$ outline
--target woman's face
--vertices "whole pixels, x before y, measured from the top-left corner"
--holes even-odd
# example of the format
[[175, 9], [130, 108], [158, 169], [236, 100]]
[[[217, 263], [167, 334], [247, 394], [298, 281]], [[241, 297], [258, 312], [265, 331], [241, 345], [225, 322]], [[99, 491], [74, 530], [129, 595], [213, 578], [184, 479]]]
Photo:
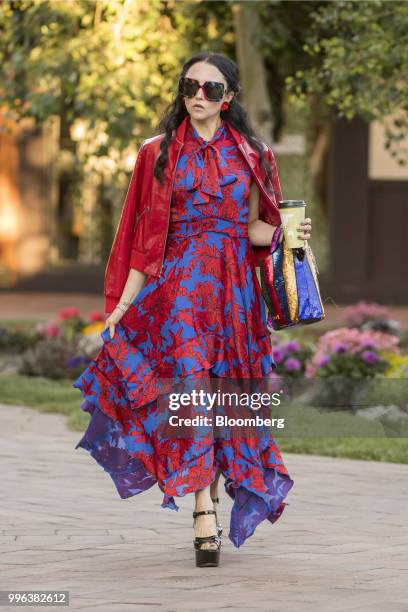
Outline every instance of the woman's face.
[[[216, 102], [207, 100], [204, 95], [202, 88], [200, 88], [193, 98], [184, 97], [186, 109], [190, 116], [198, 121], [204, 121], [212, 117], [219, 115], [223, 101], [231, 102], [234, 92], [225, 93], [222, 99]], [[206, 81], [214, 81], [223, 83], [226, 91], [228, 87], [226, 79], [217, 67], [206, 62], [197, 62], [191, 66], [184, 77], [196, 79], [202, 84]]]

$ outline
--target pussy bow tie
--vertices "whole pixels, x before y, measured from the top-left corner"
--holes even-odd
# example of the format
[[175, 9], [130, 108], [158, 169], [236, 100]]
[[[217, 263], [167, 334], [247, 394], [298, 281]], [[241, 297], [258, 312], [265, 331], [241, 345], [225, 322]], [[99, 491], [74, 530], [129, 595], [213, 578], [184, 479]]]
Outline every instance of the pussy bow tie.
[[[195, 142], [193, 147], [192, 156], [190, 160], [190, 168], [193, 175], [193, 180], [189, 185], [188, 190], [198, 190], [201, 197], [199, 203], [204, 203], [209, 201], [211, 196], [222, 199], [223, 195], [221, 187], [237, 180], [236, 177], [228, 173], [228, 168], [226, 163], [222, 164], [222, 158], [219, 147], [215, 143], [220, 139], [218, 138], [210, 142], [207, 142], [201, 139]], [[224, 136], [222, 131], [220, 137]]]

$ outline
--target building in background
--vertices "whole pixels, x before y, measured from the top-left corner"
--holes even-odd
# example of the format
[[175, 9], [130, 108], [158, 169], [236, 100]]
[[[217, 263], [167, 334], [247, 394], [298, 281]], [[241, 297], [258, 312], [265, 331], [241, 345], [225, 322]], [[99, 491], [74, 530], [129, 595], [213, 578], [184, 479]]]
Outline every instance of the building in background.
[[391, 304], [408, 304], [408, 267], [406, 261], [406, 254], [408, 222], [408, 167], [397, 163], [384, 146], [385, 136], [382, 124], [375, 122], [368, 124], [360, 119], [349, 121], [339, 120], [332, 124], [327, 169], [327, 200], [329, 215], [329, 236], [330, 254], [329, 273], [324, 282], [325, 294], [333, 295], [338, 302], [349, 302], [361, 298]]

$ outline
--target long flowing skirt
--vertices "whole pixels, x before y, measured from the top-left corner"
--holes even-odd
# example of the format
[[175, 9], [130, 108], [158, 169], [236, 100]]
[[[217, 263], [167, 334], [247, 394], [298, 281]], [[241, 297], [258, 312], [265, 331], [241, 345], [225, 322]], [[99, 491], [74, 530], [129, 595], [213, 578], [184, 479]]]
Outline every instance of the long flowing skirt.
[[[149, 278], [116, 327], [112, 339], [107, 328], [102, 332], [103, 345], [97, 356], [73, 384], [83, 395], [82, 409], [90, 414], [88, 426], [75, 448], [84, 448], [110, 474], [120, 496], [126, 498], [140, 493], [157, 484], [163, 493], [162, 507], [178, 510], [175, 498], [208, 486], [219, 467], [225, 479], [225, 490], [233, 500], [229, 537], [237, 548], [253, 533], [257, 525], [266, 518], [274, 524], [287, 504], [284, 500], [293, 484], [269, 428], [263, 428], [258, 436], [246, 435], [244, 429], [237, 435], [216, 437], [211, 427], [196, 428], [192, 436], [169, 434], [169, 404], [161, 400], [171, 387], [207, 379], [261, 379], [269, 376], [275, 367], [265, 311], [248, 238], [215, 231], [207, 231], [191, 236], [170, 234], [161, 276]], [[209, 407], [201, 406], [202, 413]]]

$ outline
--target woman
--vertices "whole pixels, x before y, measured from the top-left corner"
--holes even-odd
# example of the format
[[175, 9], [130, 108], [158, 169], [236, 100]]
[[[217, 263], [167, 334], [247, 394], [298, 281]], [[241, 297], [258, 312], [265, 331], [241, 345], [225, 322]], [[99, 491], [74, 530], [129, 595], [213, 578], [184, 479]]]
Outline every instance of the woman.
[[[233, 500], [229, 538], [238, 548], [264, 518], [275, 523], [286, 505], [283, 501], [293, 484], [269, 429], [259, 440], [241, 433], [228, 439], [216, 436], [207, 428], [179, 437], [168, 433], [163, 437], [163, 421], [169, 422], [169, 409], [159, 400], [167, 382], [187, 384], [198, 376], [211, 379], [268, 377], [275, 367], [265, 311], [254, 266], [267, 254], [275, 229], [281, 223], [278, 207], [281, 191], [273, 152], [255, 137], [237, 97], [240, 89], [236, 64], [222, 54], [202, 53], [191, 57], [182, 68], [177, 95], [160, 125], [164, 133], [145, 141], [139, 152], [105, 273], [105, 304], [108, 315], [102, 337], [105, 343], [94, 361], [73, 384], [85, 397], [82, 407], [92, 415], [87, 430], [76, 446], [86, 449], [111, 476], [122, 499], [140, 493], [157, 483], [164, 494], [162, 506], [178, 510], [174, 497], [195, 492], [194, 530], [197, 567], [219, 565], [222, 528], [217, 518], [219, 476], [225, 476], [225, 489]], [[307, 241], [311, 234], [311, 221], [308, 217], [299, 228], [299, 236]]]

